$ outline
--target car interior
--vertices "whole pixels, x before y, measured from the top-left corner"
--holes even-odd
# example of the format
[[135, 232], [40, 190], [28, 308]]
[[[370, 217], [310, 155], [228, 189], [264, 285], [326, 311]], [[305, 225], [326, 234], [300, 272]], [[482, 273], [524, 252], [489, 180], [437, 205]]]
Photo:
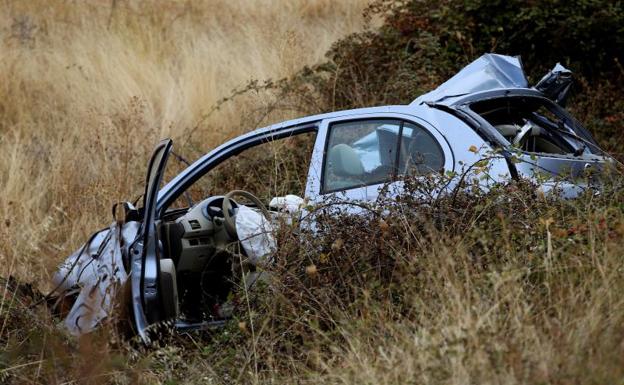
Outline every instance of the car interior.
[[[277, 143], [266, 143], [249, 149], [236, 156], [225, 161], [202, 177], [172, 204], [156, 223], [158, 233], [160, 261], [160, 290], [164, 319], [175, 319], [190, 325], [202, 324], [219, 321], [229, 317], [237, 299], [234, 294], [241, 285], [241, 278], [244, 273], [248, 284], [256, 269], [256, 263], [250, 261], [237, 227], [237, 219], [242, 205], [261, 215], [271, 226], [291, 218], [280, 204], [267, 205], [276, 194], [279, 198], [287, 193], [303, 195], [309, 160], [315, 135], [303, 135], [281, 140]], [[290, 178], [280, 177], [276, 171], [284, 169], [289, 172]], [[240, 180], [239, 175], [247, 175], [247, 179]], [[234, 186], [239, 186], [245, 190], [233, 190]], [[223, 194], [223, 189], [231, 189], [230, 193]], [[237, 172], [232, 172], [232, 167], [238, 167]]]
[[557, 115], [555, 110], [547, 101], [537, 98], [516, 97], [512, 98], [501, 98], [475, 102], [469, 107], [489, 123], [514, 147], [526, 152], [535, 153], [570, 155], [580, 155], [588, 148], [565, 123], [565, 119]]
[[[393, 122], [377, 125], [372, 132], [365, 132], [364, 136], [341, 138], [338, 134], [331, 138], [326, 162], [324, 186], [324, 191], [335, 191], [390, 181], [395, 175], [423, 175], [441, 170], [444, 165], [444, 156], [441, 148], [433, 136], [418, 126], [408, 123]], [[401, 126], [401, 136], [399, 139], [399, 130]]]
[[255, 195], [245, 191], [235, 190], [223, 196], [212, 196], [187, 209], [176, 209], [167, 212], [157, 224], [161, 246], [160, 271], [160, 284], [162, 304], [165, 319], [181, 319], [188, 323], [198, 323], [223, 319], [230, 316], [228, 306], [233, 291], [240, 282], [241, 274], [253, 273], [257, 265], [249, 262], [249, 256], [240, 243], [241, 239], [237, 230], [236, 220], [239, 210], [239, 203], [233, 198], [245, 198], [245, 206], [260, 214], [271, 223], [278, 222], [283, 215], [277, 208], [267, 209]]

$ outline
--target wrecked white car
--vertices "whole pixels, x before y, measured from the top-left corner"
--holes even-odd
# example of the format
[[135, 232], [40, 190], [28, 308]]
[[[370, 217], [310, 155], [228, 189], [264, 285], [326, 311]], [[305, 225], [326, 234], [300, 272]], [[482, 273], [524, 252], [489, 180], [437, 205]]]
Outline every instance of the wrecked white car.
[[[559, 64], [534, 87], [529, 86], [518, 58], [488, 53], [473, 62], [435, 90], [419, 97], [408, 105], [387, 106], [335, 112], [292, 120], [256, 130], [231, 140], [209, 152], [161, 187], [165, 167], [172, 150], [172, 140], [162, 141], [155, 149], [148, 168], [142, 207], [137, 209], [128, 203], [123, 204], [125, 219], [96, 234], [61, 266], [54, 279], [59, 295], [75, 298], [64, 324], [74, 333], [87, 333], [109, 316], [123, 288], [128, 289], [134, 329], [143, 338], [147, 340], [149, 325], [172, 319], [177, 329], [200, 328], [218, 324], [228, 317], [228, 295], [233, 288], [232, 265], [238, 262], [230, 251], [233, 243], [252, 267], [261, 261], [269, 261], [276, 244], [270, 232], [276, 216], [285, 208], [292, 212], [298, 210], [304, 198], [310, 204], [320, 203], [329, 198], [347, 201], [370, 201], [376, 199], [382, 186], [395, 183], [400, 189], [400, 177], [406, 175], [418, 177], [434, 173], [457, 174], [489, 153], [498, 155], [490, 158], [489, 183], [504, 182], [514, 178], [537, 178], [544, 185], [565, 174], [570, 183], [563, 185], [564, 194], [573, 195], [588, 186], [576, 180], [590, 169], [598, 172], [612, 160], [602, 152], [590, 133], [562, 107], [571, 83], [571, 73]], [[237, 190], [224, 195], [204, 197], [202, 201], [184, 208], [172, 208], [172, 203], [202, 177], [226, 160], [263, 143], [278, 141], [305, 133], [314, 133], [315, 137], [303, 198], [289, 196], [273, 200], [268, 207], [251, 193]], [[239, 196], [252, 204], [237, 204]], [[248, 282], [258, 278], [248, 275]]]

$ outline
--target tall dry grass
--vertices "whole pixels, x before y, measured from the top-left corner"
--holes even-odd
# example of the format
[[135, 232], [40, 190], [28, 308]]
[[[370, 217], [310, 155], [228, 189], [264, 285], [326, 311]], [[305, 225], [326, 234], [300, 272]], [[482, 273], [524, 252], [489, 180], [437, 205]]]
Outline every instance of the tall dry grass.
[[[460, 195], [423, 205], [410, 192], [365, 216], [327, 216], [318, 222], [318, 232], [306, 238], [297, 227], [281, 229], [270, 286], [250, 292], [250, 307], [236, 312], [237, 319], [218, 332], [162, 336], [161, 346], [144, 347], [121, 339], [108, 327], [79, 339], [68, 338], [44, 309], [29, 305], [40, 297], [28, 287], [0, 281], [0, 383], [176, 383], [501, 384], [619, 383], [624, 375], [624, 327], [623, 276], [624, 198], [616, 175], [600, 196], [587, 195], [575, 201], [549, 200], [535, 195], [533, 185], [500, 186], [490, 194]], [[193, 156], [245, 128], [240, 119], [274, 102], [271, 93], [246, 93], [207, 115], [216, 102], [251, 79], [281, 78], [320, 59], [333, 40], [364, 25], [359, 15], [365, 1], [333, 2], [328, 0], [167, 2], [114, 0], [88, 3], [79, 1], [5, 0], [0, 8], [0, 276], [11, 274], [44, 287], [52, 268], [93, 230], [109, 221], [110, 203], [141, 194], [145, 164], [154, 143], [166, 135], [185, 143], [185, 134], [194, 129], [193, 145], [181, 148]], [[574, 108], [593, 112], [616, 94], [612, 89], [595, 93], [595, 99]], [[238, 160], [237, 171], [258, 170], [253, 158]], [[256, 122], [282, 118], [298, 111], [278, 112]]]
[[24, 279], [45, 282], [54, 266], [92, 231], [108, 221], [109, 206], [115, 201], [140, 194], [147, 160], [152, 146], [163, 136], [178, 139], [195, 127], [193, 141], [206, 151], [239, 131], [240, 117], [267, 102], [267, 95], [247, 95], [225, 105], [213, 114], [205, 116], [216, 102], [251, 79], [285, 78], [305, 65], [317, 63], [335, 40], [363, 28], [362, 11], [368, 1], [294, 0], [251, 1], [247, 0], [165, 1], [140, 0], [84, 1], [5, 0], [0, 7], [0, 198], [0, 275], [14, 274]]

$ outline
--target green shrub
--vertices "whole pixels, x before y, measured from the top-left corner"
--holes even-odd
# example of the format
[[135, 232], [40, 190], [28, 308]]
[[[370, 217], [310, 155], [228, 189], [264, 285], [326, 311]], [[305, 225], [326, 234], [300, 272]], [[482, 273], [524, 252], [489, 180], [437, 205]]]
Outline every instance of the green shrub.
[[291, 85], [297, 82], [315, 90], [321, 97], [320, 107], [326, 111], [384, 104], [407, 104], [421, 94], [434, 88], [464, 66], [484, 53], [491, 52], [521, 56], [530, 81], [534, 83], [558, 62], [575, 71], [579, 84], [570, 104], [580, 120], [587, 124], [607, 150], [620, 153], [623, 143], [619, 129], [622, 116], [622, 87], [624, 83], [624, 3], [600, 0], [546, 1], [497, 1], [475, 0], [452, 1], [416, 0], [402, 1], [378, 0], [368, 9], [369, 17], [382, 18], [383, 24], [379, 29], [349, 36], [335, 44], [327, 54], [328, 61], [314, 68], [303, 70]]

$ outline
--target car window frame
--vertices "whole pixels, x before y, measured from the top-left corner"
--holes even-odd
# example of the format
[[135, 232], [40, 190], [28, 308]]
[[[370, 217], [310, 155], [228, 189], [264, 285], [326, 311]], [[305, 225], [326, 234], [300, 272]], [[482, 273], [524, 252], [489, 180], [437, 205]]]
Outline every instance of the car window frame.
[[394, 184], [399, 180], [394, 180], [346, 189], [337, 190], [332, 192], [323, 192], [321, 179], [324, 173], [324, 164], [329, 138], [329, 126], [336, 123], [345, 123], [349, 121], [366, 120], [400, 120], [414, 125], [423, 129], [432, 136], [441, 148], [444, 158], [444, 172], [453, 171], [455, 167], [455, 155], [447, 140], [440, 130], [423, 118], [403, 112], [377, 112], [364, 113], [327, 118], [320, 121], [315, 147], [312, 156], [306, 192], [305, 196], [312, 201], [323, 200], [331, 196], [359, 200], [370, 200], [378, 196], [379, 189], [388, 183]]
[[[471, 118], [476, 119], [480, 125], [497, 132], [496, 128], [478, 112], [473, 109], [472, 105], [482, 102], [495, 100], [516, 99], [534, 99], [538, 101], [552, 113], [572, 124], [571, 128], [574, 134], [586, 141], [590, 148], [590, 158], [594, 156], [604, 156], [604, 152], [595, 140], [591, 132], [566, 109], [542, 95], [520, 93], [496, 94], [478, 99], [480, 98], [472, 98], [463, 102], [459, 109], [463, 111], [467, 111]], [[535, 156], [544, 158], [573, 159], [585, 158], [584, 154], [580, 156], [576, 156], [570, 153], [561, 154], [537, 152], [533, 152], [513, 147], [511, 143], [501, 135], [500, 138], [495, 139], [499, 145], [514, 151], [518, 151], [527, 157]]]
[[[406, 123], [412, 125], [416, 128], [420, 128], [429, 136], [433, 139], [436, 146], [442, 155], [442, 159], [443, 169], [446, 165], [446, 160], [447, 156], [440, 142], [431, 132], [421, 125], [403, 119], [401, 126], [401, 130], [399, 140], [399, 147], [397, 153], [396, 169], [397, 175], [404, 175], [399, 172], [400, 160], [401, 162], [402, 143], [405, 138], [403, 135], [403, 129]], [[416, 175], [417, 177], [422, 175]]]
[[[405, 120], [394, 118], [384, 118], [367, 118], [349, 119], [330, 123], [327, 128], [327, 132], [323, 149], [323, 160], [321, 165], [320, 186], [320, 193], [323, 195], [342, 191], [355, 189], [375, 185], [385, 184], [396, 180], [396, 167], [398, 163], [399, 144], [401, 140], [401, 137]], [[375, 121], [384, 121], [397, 122], [399, 127], [398, 137], [395, 149], [396, 152], [394, 162], [394, 169], [391, 178], [387, 180], [375, 181], [365, 184], [357, 185], [346, 188], [340, 188], [329, 190], [325, 190], [326, 160], [331, 134], [334, 126], [338, 125], [358, 122]]]
[[[285, 126], [278, 124], [250, 132], [234, 138], [213, 149], [197, 160], [167, 183], [158, 193], [156, 217], [161, 218], [167, 213], [173, 203], [200, 179], [222, 163], [235, 156], [254, 147], [295, 136], [312, 133], [316, 135], [315, 144], [319, 134], [319, 120]], [[307, 192], [309, 180], [305, 187]]]

